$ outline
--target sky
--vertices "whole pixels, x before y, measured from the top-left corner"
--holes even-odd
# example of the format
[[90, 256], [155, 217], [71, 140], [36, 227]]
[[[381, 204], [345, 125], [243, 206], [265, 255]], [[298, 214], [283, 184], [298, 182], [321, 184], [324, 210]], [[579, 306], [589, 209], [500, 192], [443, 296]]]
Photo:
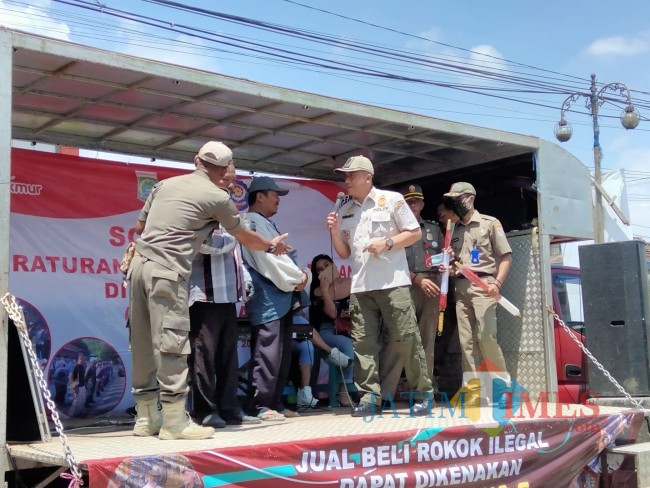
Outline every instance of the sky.
[[[650, 24], [650, 1], [627, 2], [624, 9], [603, 0], [573, 0], [569, 2], [529, 2], [520, 0], [443, 2], [434, 0], [410, 2], [379, 0], [259, 0], [171, 2], [164, 0], [39, 0], [31, 2], [0, 0], [0, 25], [83, 44], [276, 85], [496, 129], [539, 137], [552, 141], [564, 100], [572, 93], [588, 94], [591, 74], [602, 84], [625, 82], [642, 117], [638, 129], [625, 131], [618, 120], [623, 105], [614, 91], [605, 90], [602, 95], [616, 101], [601, 106], [600, 141], [604, 154], [603, 169], [625, 169], [633, 234], [650, 239]], [[593, 124], [584, 97], [579, 97], [565, 117], [573, 125], [573, 137], [562, 146], [593, 170]], [[280, 62], [267, 53], [273, 49], [276, 54], [331, 66], [326, 68]], [[279, 26], [292, 33], [301, 32], [303, 39], [270, 32]], [[243, 17], [237, 22], [224, 20], [220, 14]], [[170, 4], [205, 10], [199, 13], [174, 7]], [[321, 42], [305, 41], [304, 36], [320, 35]], [[242, 50], [241, 42], [257, 52]], [[511, 82], [524, 79], [525, 84]]]

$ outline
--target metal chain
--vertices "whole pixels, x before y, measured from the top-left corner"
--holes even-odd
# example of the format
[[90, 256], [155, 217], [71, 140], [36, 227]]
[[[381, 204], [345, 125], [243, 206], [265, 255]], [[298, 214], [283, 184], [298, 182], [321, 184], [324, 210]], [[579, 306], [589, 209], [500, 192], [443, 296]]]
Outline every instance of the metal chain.
[[32, 368], [35, 374], [41, 391], [46, 401], [47, 406], [63, 447], [66, 461], [70, 468], [73, 479], [70, 484], [80, 486], [84, 485], [82, 472], [76, 460], [68, 443], [67, 438], [63, 431], [63, 426], [56, 406], [52, 399], [49, 389], [45, 380], [31, 341], [29, 337], [22, 308], [19, 306], [15, 297], [8, 293], [0, 299], [7, 313], [14, 323], [22, 337], [27, 350]]
[[586, 347], [571, 328], [569, 328], [553, 309], [553, 308], [549, 306], [548, 311], [569, 335], [574, 342], [578, 345], [583, 352], [598, 368], [604, 375], [626, 398], [630, 403], [640, 409], [644, 409], [643, 405], [632, 397], [617, 381], [594, 356]]

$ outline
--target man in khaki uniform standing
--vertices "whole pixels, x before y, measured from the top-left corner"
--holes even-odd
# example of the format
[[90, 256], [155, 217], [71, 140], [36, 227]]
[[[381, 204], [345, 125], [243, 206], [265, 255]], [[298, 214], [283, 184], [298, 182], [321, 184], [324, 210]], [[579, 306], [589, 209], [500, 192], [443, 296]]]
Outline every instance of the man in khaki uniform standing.
[[[507, 377], [507, 372], [504, 357], [500, 347], [497, 342], [496, 299], [510, 269], [512, 260], [512, 251], [500, 222], [494, 217], [480, 214], [474, 207], [476, 190], [469, 182], [457, 182], [452, 185], [450, 191], [444, 195], [450, 206], [460, 218], [456, 225], [452, 236], [451, 245], [456, 257], [490, 285], [487, 293], [460, 274], [454, 278], [457, 317], [464, 372], [475, 372], [482, 361], [487, 360], [503, 374], [495, 373], [496, 377]], [[470, 393], [465, 400], [470, 404], [475, 403], [479, 400], [478, 382], [466, 385]], [[499, 402], [500, 398], [493, 398], [492, 401]]]
[[[414, 306], [423, 348], [425, 352], [427, 371], [435, 386], [435, 381], [433, 377], [435, 339], [437, 330], [440, 276], [438, 266], [430, 267], [428, 261], [434, 255], [440, 252], [443, 245], [444, 238], [438, 225], [434, 222], [422, 219], [421, 214], [425, 204], [422, 189], [419, 185], [410, 185], [401, 191], [405, 200], [419, 223], [422, 235], [420, 240], [405, 248], [411, 282], [410, 291]], [[394, 396], [403, 368], [403, 362], [396, 349], [396, 343], [389, 338], [382, 352], [380, 373], [382, 394], [385, 399], [388, 393]]]
[[398, 344], [400, 356], [403, 360], [407, 378], [419, 401], [410, 408], [413, 415], [427, 415], [431, 408], [433, 391], [419, 334], [409, 288], [411, 283], [404, 248], [421, 239], [421, 228], [399, 193], [377, 189], [373, 185], [374, 168], [370, 160], [363, 156], [355, 156], [348, 159], [343, 167], [336, 169], [345, 174], [345, 186], [351, 199], [343, 205], [338, 213], [332, 212], [327, 218], [333, 246], [341, 259], [352, 257], [352, 279], [350, 303], [355, 360], [354, 373], [356, 385], [362, 396], [359, 404], [353, 408], [352, 417], [362, 417], [374, 414], [374, 409], [381, 406], [380, 365], [379, 354], [382, 348], [381, 328], [385, 326]]
[[[209, 437], [214, 433], [214, 428], [195, 425], [185, 411], [185, 402], [188, 389], [188, 368], [187, 357], [190, 352], [189, 331], [188, 280], [191, 273], [191, 264], [200, 247], [216, 227], [220, 224], [243, 245], [259, 250], [278, 253], [287, 252], [287, 247], [282, 241], [287, 235], [268, 240], [245, 228], [239, 214], [228, 193], [216, 186], [226, 173], [232, 158], [232, 151], [220, 142], [207, 142], [193, 159], [197, 170], [190, 174], [169, 178], [156, 184], [138, 217], [136, 232], [141, 232], [127, 277], [130, 284], [130, 300], [129, 317], [131, 329], [132, 369], [132, 390], [136, 400], [137, 417], [133, 434], [141, 436], [159, 435], [160, 439], [201, 439]], [[159, 399], [162, 406], [162, 416], [158, 409]]]

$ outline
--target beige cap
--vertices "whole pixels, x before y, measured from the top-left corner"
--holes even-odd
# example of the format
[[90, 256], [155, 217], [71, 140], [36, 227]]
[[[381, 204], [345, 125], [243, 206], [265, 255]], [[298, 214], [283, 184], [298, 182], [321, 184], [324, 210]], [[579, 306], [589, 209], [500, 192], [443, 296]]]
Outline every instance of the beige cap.
[[203, 161], [221, 167], [227, 167], [232, 162], [233, 156], [231, 149], [221, 142], [211, 141], [203, 145], [198, 152], [198, 157]]
[[443, 194], [446, 197], [457, 197], [464, 194], [470, 194], [476, 196], [476, 191], [473, 185], [467, 182], [455, 182], [451, 187], [448, 193]]
[[374, 176], [374, 168], [370, 160], [364, 156], [354, 156], [349, 158], [341, 168], [337, 168], [333, 171], [348, 172], [361, 171], [365, 171]]

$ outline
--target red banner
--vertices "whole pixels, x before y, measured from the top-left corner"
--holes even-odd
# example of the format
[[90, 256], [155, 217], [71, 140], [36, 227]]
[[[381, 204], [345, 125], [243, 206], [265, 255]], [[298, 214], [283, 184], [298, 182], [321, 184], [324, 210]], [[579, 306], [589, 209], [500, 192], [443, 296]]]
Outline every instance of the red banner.
[[[62, 418], [90, 419], [104, 416], [113, 412], [120, 414], [135, 403], [130, 391], [131, 360], [126, 323], [128, 299], [119, 262], [128, 243], [134, 239], [134, 223], [154, 184], [164, 179], [192, 170], [113, 162], [23, 149], [13, 149], [11, 165], [11, 220], [10, 224], [9, 289], [18, 299], [24, 310], [29, 333], [56, 405]], [[330, 182], [281, 178], [279, 184], [291, 190], [285, 197], [274, 220], [284, 232], [289, 233], [288, 241], [298, 251], [299, 266], [306, 266], [314, 256], [327, 251], [329, 240], [324, 222], [341, 186]], [[69, 381], [81, 353], [85, 356], [87, 371], [95, 371], [95, 379], [84, 386]], [[242, 212], [246, 210], [250, 175], [237, 179], [233, 198]], [[239, 347], [242, 366], [248, 359], [248, 347]]]
[[[245, 446], [169, 455], [107, 460], [89, 463], [90, 486], [119, 486], [204, 487], [242, 486], [256, 488], [287, 486], [303, 487], [316, 484], [344, 488], [413, 487], [433, 487], [438, 486], [543, 488], [568, 486], [594, 457], [615, 439], [635, 437], [643, 417], [641, 412], [628, 412], [587, 418], [535, 420], [511, 422], [501, 429], [483, 429], [473, 425], [354, 436], [343, 436], [263, 445]], [[375, 421], [390, 422], [390, 418]], [[243, 431], [242, 436], [254, 434]]]

